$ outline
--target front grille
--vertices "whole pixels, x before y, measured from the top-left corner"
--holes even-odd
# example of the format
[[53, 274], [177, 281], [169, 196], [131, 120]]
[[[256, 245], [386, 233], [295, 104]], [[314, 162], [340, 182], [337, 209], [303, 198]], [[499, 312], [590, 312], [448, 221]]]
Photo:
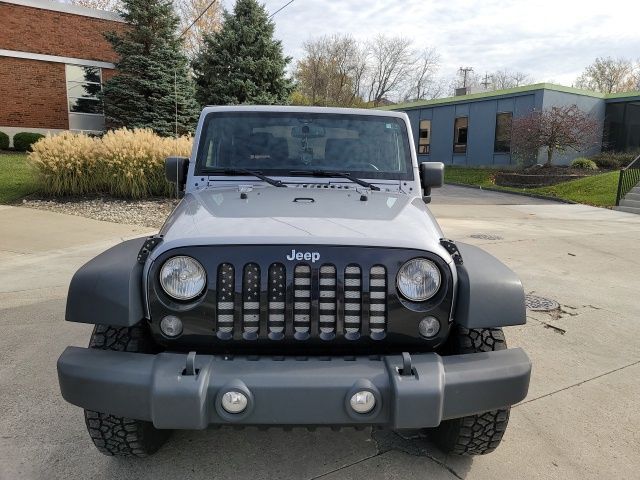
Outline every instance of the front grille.
[[[217, 270], [215, 329], [220, 339], [232, 339], [239, 333], [244, 339], [254, 339], [264, 334], [273, 341], [291, 336], [301, 341], [314, 336], [327, 341], [342, 336], [352, 341], [363, 335], [370, 335], [375, 339], [383, 339], [387, 326], [387, 269], [382, 266], [374, 266], [366, 270], [355, 264], [348, 264], [340, 271], [334, 264], [324, 264], [316, 267], [303, 263], [292, 266], [290, 272], [282, 263], [272, 263], [264, 272], [256, 262], [240, 265], [221, 263]], [[240, 291], [235, 293], [236, 274], [242, 276]]]

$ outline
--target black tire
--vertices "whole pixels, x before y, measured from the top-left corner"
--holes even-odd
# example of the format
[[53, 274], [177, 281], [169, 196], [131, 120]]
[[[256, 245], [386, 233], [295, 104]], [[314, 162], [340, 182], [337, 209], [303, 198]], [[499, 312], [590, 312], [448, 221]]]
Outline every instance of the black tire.
[[[440, 449], [446, 453], [469, 456], [486, 454], [494, 451], [500, 443], [506, 429], [509, 417], [510, 407], [486, 412], [473, 415], [444, 421], [436, 428], [428, 430], [429, 436]], [[501, 328], [469, 329], [457, 326], [452, 331], [444, 350], [445, 354], [463, 354], [502, 350], [507, 348], [505, 337]]]
[[[145, 457], [154, 453], [162, 446], [170, 435], [171, 431], [157, 429], [149, 422], [126, 418], [89, 410], [85, 410], [85, 423], [90, 436], [97, 449], [102, 453], [109, 456], [138, 457]], [[157, 349], [151, 338], [145, 326], [123, 327], [119, 328], [105, 325], [96, 325], [92, 334], [89, 347], [98, 349], [142, 353], [156, 353]]]

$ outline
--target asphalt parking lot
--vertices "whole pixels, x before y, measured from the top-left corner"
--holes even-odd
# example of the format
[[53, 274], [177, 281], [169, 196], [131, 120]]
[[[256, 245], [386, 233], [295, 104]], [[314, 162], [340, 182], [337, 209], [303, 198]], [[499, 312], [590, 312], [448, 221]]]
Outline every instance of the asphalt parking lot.
[[640, 301], [640, 216], [579, 205], [568, 205], [448, 186], [436, 194], [432, 207], [447, 237], [481, 246], [513, 268], [522, 278], [526, 292], [557, 301], [561, 308], [549, 313], [529, 312], [529, 324], [505, 329], [510, 346], [523, 346], [535, 365], [528, 398], [512, 409], [511, 421], [501, 447], [490, 455], [474, 458], [446, 457], [425, 440], [419, 448], [409, 448], [400, 436], [386, 431], [275, 430], [233, 429], [176, 432], [158, 454], [146, 460], [102, 457], [93, 447], [84, 428], [82, 411], [64, 402], [58, 392], [55, 361], [66, 345], [86, 346], [92, 326], [63, 322], [66, 290], [72, 273], [89, 258], [123, 239], [147, 234], [148, 229], [29, 209], [0, 206], [0, 442], [0, 479], [74, 479], [149, 478], [154, 480], [191, 478], [368, 479], [378, 478], [425, 479], [561, 478], [582, 480], [599, 478], [638, 479], [640, 468]]

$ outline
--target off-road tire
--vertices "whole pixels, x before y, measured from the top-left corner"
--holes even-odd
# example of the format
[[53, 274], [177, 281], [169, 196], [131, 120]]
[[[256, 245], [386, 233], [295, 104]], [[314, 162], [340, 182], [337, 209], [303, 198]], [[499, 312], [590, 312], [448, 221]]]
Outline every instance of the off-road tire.
[[[437, 428], [428, 430], [428, 434], [438, 447], [446, 453], [451, 453], [459, 455], [482, 455], [494, 451], [500, 443], [506, 429], [509, 417], [510, 407], [486, 412], [460, 418], [443, 421]], [[503, 350], [507, 348], [505, 337], [501, 328], [472, 329], [456, 326], [452, 331], [444, 350], [445, 354], [463, 354]]]
[[[137, 457], [145, 457], [154, 453], [161, 447], [169, 436], [172, 431], [156, 429], [151, 422], [136, 420], [93, 411], [85, 409], [85, 420], [87, 429], [94, 444], [101, 453], [110, 456]], [[122, 327], [121, 328], [104, 325], [96, 325], [92, 334], [89, 347], [97, 349], [141, 353], [156, 353], [157, 348], [151, 339], [146, 326]]]

